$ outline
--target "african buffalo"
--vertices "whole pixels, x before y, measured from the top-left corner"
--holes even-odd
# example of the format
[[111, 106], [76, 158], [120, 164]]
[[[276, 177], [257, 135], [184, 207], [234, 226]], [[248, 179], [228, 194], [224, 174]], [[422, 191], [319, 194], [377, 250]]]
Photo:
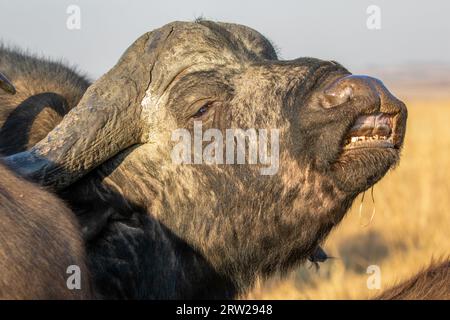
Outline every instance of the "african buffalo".
[[[240, 25], [200, 20], [195, 22], [174, 22], [143, 35], [130, 46], [113, 68], [88, 88], [80, 101], [45, 138], [26, 151], [5, 157], [6, 163], [23, 176], [57, 191], [79, 217], [86, 243], [90, 269], [99, 298], [231, 298], [249, 289], [257, 277], [285, 271], [314, 256], [319, 244], [341, 220], [357, 195], [375, 184], [397, 163], [404, 137], [407, 113], [405, 105], [391, 94], [380, 81], [370, 77], [353, 75], [337, 62], [309, 58], [281, 61], [269, 41], [255, 30]], [[217, 138], [226, 135], [229, 129], [247, 132], [271, 132], [267, 149], [278, 167], [270, 174], [261, 174], [267, 162], [251, 163], [251, 150], [238, 163], [225, 161]], [[180, 141], [174, 138], [174, 133], [182, 133], [192, 137], [200, 125], [202, 132], [212, 129], [214, 139], [200, 139], [200, 150], [211, 150], [212, 141], [216, 141], [211, 155], [223, 162], [183, 164], [174, 161], [173, 151]], [[231, 136], [232, 157], [238, 158], [238, 136]], [[48, 74], [43, 73], [40, 85], [43, 92], [53, 92], [46, 84]], [[198, 159], [198, 153], [189, 151], [187, 159]], [[249, 133], [245, 141], [254, 139]]]
[[[8, 169], [0, 161], [0, 299], [84, 299], [92, 297], [89, 273], [86, 266], [85, 247], [81, 236], [79, 224], [75, 216], [59, 198], [40, 187], [18, 177]], [[32, 112], [19, 106], [21, 99], [29, 99], [26, 93], [31, 95], [30, 91], [22, 92], [16, 97], [16, 102], [8, 103], [14, 101], [8, 97], [16, 93], [16, 89], [6, 77], [0, 73], [0, 89], [1, 117], [11, 111], [10, 117], [16, 126], [6, 126], [5, 119], [0, 117], [3, 128], [7, 127], [11, 138], [7, 140], [1, 140], [2, 151], [11, 142], [10, 148], [16, 148], [28, 136], [33, 136], [29, 142], [36, 141], [37, 136], [42, 135], [43, 130], [24, 130], [21, 122], [30, 123], [36, 118], [34, 111], [36, 106], [40, 106], [40, 99], [33, 99], [27, 106]], [[79, 284], [74, 287], [68, 287], [68, 281], [72, 272], [79, 272]], [[39, 126], [55, 117], [50, 113], [36, 120]], [[34, 59], [34, 65], [41, 68], [47, 64]], [[6, 55], [2, 55], [0, 60], [4, 61]], [[15, 132], [9, 130], [15, 128], [19, 131]], [[24, 56], [22, 62], [28, 61]], [[53, 108], [57, 104], [48, 106]], [[36, 89], [29, 86], [30, 90]], [[52, 99], [49, 103], [56, 102]]]

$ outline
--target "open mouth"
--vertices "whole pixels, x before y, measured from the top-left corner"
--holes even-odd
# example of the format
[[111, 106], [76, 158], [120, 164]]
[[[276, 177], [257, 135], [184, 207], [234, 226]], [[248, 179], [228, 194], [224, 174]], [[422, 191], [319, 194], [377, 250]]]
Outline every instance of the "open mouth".
[[356, 121], [347, 134], [344, 141], [344, 150], [364, 148], [395, 148], [393, 136], [393, 115], [385, 113], [378, 113], [376, 114], [359, 116]]

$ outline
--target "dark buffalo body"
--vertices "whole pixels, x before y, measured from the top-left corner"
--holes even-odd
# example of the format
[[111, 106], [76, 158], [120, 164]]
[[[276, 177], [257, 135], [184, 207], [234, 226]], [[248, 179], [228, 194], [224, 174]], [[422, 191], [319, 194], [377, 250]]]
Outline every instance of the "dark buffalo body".
[[[89, 273], [86, 267], [85, 249], [79, 230], [79, 226], [75, 216], [60, 199], [37, 186], [18, 177], [0, 162], [0, 299], [84, 299], [91, 298]], [[67, 281], [71, 274], [69, 266], [77, 266], [80, 272], [81, 286], [78, 290], [67, 286]]]

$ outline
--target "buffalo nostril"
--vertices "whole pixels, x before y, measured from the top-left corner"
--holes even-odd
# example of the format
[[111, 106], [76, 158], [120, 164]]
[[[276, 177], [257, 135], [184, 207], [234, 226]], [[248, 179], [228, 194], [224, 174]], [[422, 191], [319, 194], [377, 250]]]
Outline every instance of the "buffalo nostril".
[[368, 98], [367, 101], [376, 101], [379, 97], [382, 90], [379, 80], [367, 76], [359, 75], [349, 75], [334, 81], [324, 89], [322, 103], [323, 107], [328, 108], [337, 106], [349, 101], [351, 99], [359, 96]]
[[334, 84], [330, 86], [332, 87], [327, 88], [324, 92], [324, 98], [323, 105], [325, 108], [329, 108], [337, 106], [342, 104], [350, 100], [353, 96], [353, 89], [350, 85], [345, 86], [341, 86], [338, 84]]

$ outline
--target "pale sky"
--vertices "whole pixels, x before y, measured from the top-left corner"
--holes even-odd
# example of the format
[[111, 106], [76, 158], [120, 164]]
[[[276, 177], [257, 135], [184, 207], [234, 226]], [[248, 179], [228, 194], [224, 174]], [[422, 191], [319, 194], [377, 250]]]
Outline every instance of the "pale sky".
[[[261, 32], [278, 46], [282, 58], [287, 59], [308, 56], [339, 61], [352, 71], [371, 65], [394, 65], [418, 62], [450, 64], [450, 1], [442, 0], [339, 0], [284, 1], [280, 0], [265, 1], [231, 0], [214, 1], [210, 0], [179, 1], [125, 0], [0, 0], [0, 41], [57, 59], [62, 58], [78, 67], [93, 79], [101, 75], [114, 65], [127, 47], [141, 34], [175, 20], [192, 20], [200, 16], [208, 19], [245, 24]], [[69, 30], [66, 26], [68, 5], [78, 5], [81, 10], [81, 30]], [[381, 30], [369, 30], [365, 24], [368, 17], [366, 10], [369, 5], [377, 5], [381, 11]]]

